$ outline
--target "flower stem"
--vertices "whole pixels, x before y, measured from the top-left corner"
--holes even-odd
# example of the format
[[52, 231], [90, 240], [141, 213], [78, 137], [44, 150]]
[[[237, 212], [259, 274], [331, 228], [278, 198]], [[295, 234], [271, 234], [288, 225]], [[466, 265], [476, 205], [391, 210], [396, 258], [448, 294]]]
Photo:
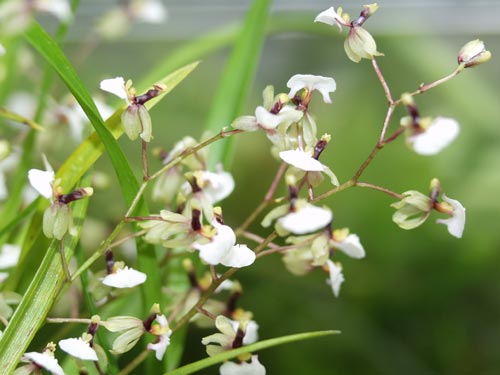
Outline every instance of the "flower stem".
[[383, 88], [386, 98], [387, 99], [390, 106], [392, 106], [394, 102], [390, 89], [381, 71], [375, 58], [374, 56], [371, 60], [372, 61], [372, 65], [379, 80]]
[[389, 189], [376, 185], [369, 183], [360, 182], [356, 182], [355, 186], [372, 189], [375, 190], [380, 191], [385, 193], [400, 200], [401, 200], [405, 197], [403, 195], [395, 192]]
[[[409, 95], [414, 96], [415, 96], [426, 92], [431, 89], [440, 85], [448, 81], [458, 75], [458, 74], [464, 69], [459, 66], [453, 72], [446, 76], [442, 78], [428, 84], [423, 84], [416, 90]], [[396, 105], [398, 105], [402, 103], [402, 99], [399, 99], [393, 103]]]

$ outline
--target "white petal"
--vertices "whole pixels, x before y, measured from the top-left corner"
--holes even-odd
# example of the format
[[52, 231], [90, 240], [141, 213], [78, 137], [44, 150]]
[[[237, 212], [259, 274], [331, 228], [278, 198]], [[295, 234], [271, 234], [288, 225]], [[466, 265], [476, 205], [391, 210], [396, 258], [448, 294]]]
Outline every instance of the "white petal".
[[335, 297], [338, 297], [340, 290], [340, 288], [341, 284], [345, 281], [344, 277], [342, 273], [342, 268], [330, 260], [326, 260], [329, 268], [329, 278], [326, 282], [331, 285], [333, 293], [334, 293]]
[[360, 241], [359, 237], [355, 234], [350, 234], [341, 242], [335, 242], [336, 247], [347, 255], [353, 258], [359, 259], [365, 257], [365, 251]]
[[315, 22], [319, 22], [324, 23], [330, 25], [337, 25], [339, 29], [339, 31], [342, 31], [342, 26], [343, 21], [336, 12], [334, 8], [335, 7], [331, 7], [317, 15], [314, 21]]
[[54, 16], [58, 18], [62, 21], [68, 21], [72, 15], [70, 6], [68, 0], [34, 0], [34, 5], [37, 10], [53, 14]]
[[283, 151], [279, 153], [280, 158], [287, 163], [299, 169], [306, 171], [318, 171], [320, 172], [324, 171], [324, 167], [322, 163], [315, 159], [308, 153], [299, 149], [291, 150]]
[[36, 169], [32, 169], [28, 171], [28, 178], [31, 185], [39, 194], [48, 199], [49, 199], [53, 196], [52, 185], [54, 178], [54, 171], [44, 171]]
[[212, 224], [217, 230], [217, 234], [213, 237], [209, 243], [205, 244], [194, 243], [192, 247], [200, 251], [200, 258], [209, 264], [214, 265], [221, 263], [222, 259], [229, 253], [235, 244], [236, 238], [233, 230], [228, 226], [220, 224], [214, 220]]
[[164, 334], [159, 337], [159, 341], [156, 343], [150, 343], [147, 345], [147, 349], [150, 350], [154, 350], [156, 359], [160, 361], [162, 360], [167, 349], [170, 344], [170, 336], [172, 332], [171, 329], [168, 333]]
[[453, 209], [453, 217], [446, 219], [437, 219], [436, 222], [440, 224], [444, 224], [447, 225], [449, 233], [457, 238], [461, 238], [464, 230], [465, 222], [466, 218], [465, 217], [465, 209], [461, 203], [457, 200], [452, 199], [447, 197], [443, 194], [442, 199], [451, 205]]
[[221, 260], [220, 263], [228, 267], [233, 267], [240, 268], [248, 266], [254, 263], [256, 258], [256, 254], [250, 249], [245, 245], [237, 244], [230, 249], [224, 256]]
[[306, 74], [307, 75], [298, 74], [291, 77], [287, 83], [287, 87], [291, 89], [288, 95], [292, 99], [298, 91], [304, 88], [308, 89], [310, 91], [316, 90], [320, 92], [323, 97], [324, 103], [331, 103], [329, 93], [336, 91], [336, 83], [334, 79], [330, 77], [326, 77]]
[[265, 367], [258, 361], [258, 357], [254, 354], [250, 363], [244, 362], [239, 364], [232, 362], [226, 362], [221, 366], [219, 370], [221, 375], [265, 375], [266, 371]]
[[425, 155], [433, 155], [438, 153], [452, 142], [456, 138], [459, 133], [459, 125], [457, 121], [450, 118], [436, 117], [427, 130], [422, 133], [409, 137], [408, 141], [409, 141], [413, 148], [418, 154]]
[[9, 268], [15, 266], [18, 262], [21, 251], [21, 247], [17, 245], [8, 244], [4, 244], [1, 249], [0, 254], [0, 269], [4, 269]]
[[89, 343], [84, 342], [81, 338], [70, 338], [59, 341], [58, 345], [61, 349], [69, 354], [74, 357], [84, 360], [88, 360], [97, 361], [98, 359], [97, 355], [94, 349], [90, 347]]
[[282, 121], [282, 117], [277, 114], [270, 113], [268, 110], [261, 106], [258, 106], [255, 111], [255, 115], [257, 123], [262, 127], [269, 130], [276, 129]]
[[2, 44], [0, 42], [0, 56], [3, 56], [6, 52], [6, 51]]
[[234, 179], [230, 173], [221, 170], [216, 173], [205, 171], [203, 172], [202, 177], [203, 181], [209, 183], [203, 188], [203, 192], [207, 195], [209, 199], [212, 204], [216, 203], [222, 200], [230, 195], [234, 189], [235, 185]]
[[308, 204], [295, 212], [292, 212], [278, 219], [278, 223], [286, 230], [295, 234], [304, 234], [316, 231], [325, 228], [332, 220], [333, 216], [330, 210]]
[[140, 6], [136, 15], [137, 19], [143, 22], [149, 23], [156, 24], [162, 23], [166, 21], [168, 14], [167, 10], [164, 6], [161, 1], [153, 0], [146, 0]]
[[23, 360], [27, 360], [32, 362], [55, 375], [65, 375], [63, 370], [58, 363], [57, 359], [52, 356], [52, 355], [44, 353], [32, 352], [28, 352], [23, 355]]
[[103, 278], [102, 282], [105, 285], [117, 288], [131, 288], [141, 284], [145, 282], [147, 277], [146, 274], [126, 266], [126, 267], [122, 269], [118, 269], [115, 273], [110, 274]]
[[117, 78], [106, 79], [100, 82], [100, 89], [107, 92], [111, 93], [117, 96], [122, 99], [125, 99], [128, 103], [128, 95], [125, 86], [125, 82], [123, 77], [115, 77]]
[[[249, 320], [246, 325], [245, 330], [245, 335], [243, 339], [243, 345], [249, 345], [254, 343], [258, 341], [258, 331], [259, 327], [257, 323], [253, 320]], [[230, 321], [235, 332], [239, 329], [240, 323], [239, 321], [231, 320]]]

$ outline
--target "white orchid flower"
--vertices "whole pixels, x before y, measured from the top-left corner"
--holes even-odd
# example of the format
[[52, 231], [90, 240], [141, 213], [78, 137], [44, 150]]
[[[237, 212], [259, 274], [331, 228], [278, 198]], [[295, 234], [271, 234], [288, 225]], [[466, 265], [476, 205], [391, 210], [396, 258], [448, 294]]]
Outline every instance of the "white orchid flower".
[[305, 88], [310, 92], [316, 90], [320, 92], [322, 96], [325, 103], [331, 103], [331, 99], [329, 93], [336, 91], [336, 83], [334, 79], [330, 77], [326, 77], [314, 75], [304, 74], [297, 74], [292, 76], [287, 83], [287, 87], [290, 88], [289, 97], [293, 98], [298, 91]]
[[228, 267], [235, 267], [239, 268], [251, 265], [255, 260], [256, 254], [245, 245], [236, 245], [236, 237], [233, 230], [229, 226], [221, 224], [215, 220], [211, 223], [217, 231], [217, 234], [213, 237], [209, 243], [203, 244], [196, 242], [191, 246], [200, 251], [200, 258], [209, 264], [213, 265], [222, 264]]
[[422, 155], [435, 155], [450, 144], [459, 134], [459, 125], [457, 121], [451, 118], [437, 117], [422, 132], [412, 135], [407, 138], [407, 142], [414, 151]]

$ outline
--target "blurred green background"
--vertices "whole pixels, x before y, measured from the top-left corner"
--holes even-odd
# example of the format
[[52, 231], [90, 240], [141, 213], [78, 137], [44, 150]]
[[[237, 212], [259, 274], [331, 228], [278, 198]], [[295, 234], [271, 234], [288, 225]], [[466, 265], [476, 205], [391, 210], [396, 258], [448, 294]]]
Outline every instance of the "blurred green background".
[[[445, 226], [434, 224], [436, 213], [421, 227], [411, 231], [400, 230], [391, 220], [390, 197], [370, 190], [352, 189], [340, 193], [324, 202], [334, 210], [334, 228], [348, 227], [359, 235], [368, 255], [362, 260], [352, 260], [338, 253], [334, 259], [343, 263], [345, 279], [339, 298], [335, 298], [325, 280], [327, 275], [319, 270], [302, 278], [286, 272], [279, 255], [268, 256], [236, 274], [245, 289], [239, 306], [254, 312], [262, 339], [311, 330], [338, 329], [341, 335], [274, 348], [259, 353], [259, 359], [271, 374], [500, 374], [500, 172], [500, 76], [497, 59], [500, 43], [499, 33], [483, 25], [461, 29], [456, 26], [464, 15], [454, 5], [441, 3], [437, 10], [451, 18], [450, 28], [446, 30], [446, 20], [430, 14], [419, 29], [401, 21], [407, 15], [414, 19], [408, 8], [387, 4], [388, 18], [382, 1], [380, 11], [364, 25], [369, 31], [373, 21], [378, 50], [386, 55], [378, 60], [394, 96], [445, 76], [455, 68], [457, 51], [469, 40], [481, 38], [493, 55], [492, 61], [483, 66], [467, 70], [448, 83], [416, 98], [422, 115], [455, 117], [461, 124], [461, 134], [452, 145], [434, 157], [417, 156], [400, 139], [384, 149], [366, 171], [361, 179], [400, 192], [413, 189], [426, 192], [431, 179], [438, 176], [447, 195], [460, 201], [468, 209], [464, 237], [459, 241], [448, 234]], [[274, 84], [276, 92], [287, 92], [286, 81], [296, 73], [332, 76], [337, 82], [337, 90], [332, 96], [333, 104], [325, 105], [315, 93], [311, 110], [316, 117], [319, 133], [330, 132], [334, 139], [322, 156], [322, 162], [329, 165], [342, 183], [350, 178], [369, 153], [376, 141], [386, 113], [385, 97], [369, 62], [354, 63], [348, 60], [343, 49], [343, 35], [323, 24], [307, 25], [312, 33], [296, 32], [273, 33], [266, 41], [257, 73], [243, 114], [253, 114], [255, 107], [262, 103], [261, 92], [267, 84]], [[150, 25], [146, 31], [116, 42], [100, 44], [77, 69], [89, 88], [97, 92], [98, 82], [103, 78], [120, 75], [134, 79], [145, 76], [157, 63], [205, 32], [197, 21], [201, 11], [186, 5], [187, 13], [192, 12], [192, 19], [179, 30], [175, 10], [184, 8], [175, 1], [167, 25], [156, 33]], [[184, 135], [200, 137], [229, 49], [224, 48], [203, 57], [200, 67], [152, 112], [155, 138], [152, 145], [168, 149]], [[270, 155], [268, 141], [261, 132], [237, 136], [232, 170], [236, 183], [235, 192], [222, 204], [227, 224], [236, 227], [263, 198], [279, 164]], [[96, 190], [90, 206], [90, 216], [112, 227], [124, 212], [123, 202], [116, 198], [118, 188], [108, 158], [98, 161], [98, 169], [108, 171], [114, 181], [108, 189]], [[303, 9], [288, 9], [281, 1], [269, 21], [289, 23], [289, 29], [301, 29], [330, 4], [318, 2]], [[233, 10], [241, 17], [249, 2], [241, 2], [234, 9], [224, 7], [222, 2], [209, 14], [220, 18], [199, 21], [208, 28], [240, 21], [229, 16]], [[191, 328], [184, 363], [206, 356], [199, 340], [213, 331]], [[82, 47], [82, 22], [77, 23], [66, 47], [69, 57], [76, 59]], [[120, 142], [140, 174], [140, 148], [123, 138]], [[399, 107], [392, 123], [393, 130], [404, 113]], [[89, 248], [101, 240], [101, 233], [89, 240]], [[268, 234], [257, 224], [250, 229], [261, 235]], [[348, 10], [355, 17], [358, 7], [350, 3]], [[203, 373], [217, 374], [215, 366]], [[66, 157], [59, 152], [60, 162]], [[89, 19], [95, 14], [83, 14]]]

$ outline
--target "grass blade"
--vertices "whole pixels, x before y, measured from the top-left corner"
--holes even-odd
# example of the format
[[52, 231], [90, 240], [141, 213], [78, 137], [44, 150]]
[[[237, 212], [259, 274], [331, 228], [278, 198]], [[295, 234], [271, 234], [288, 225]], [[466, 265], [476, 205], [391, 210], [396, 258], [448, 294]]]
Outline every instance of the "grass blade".
[[[217, 133], [224, 127], [229, 125], [240, 112], [252, 82], [263, 43], [271, 0], [255, 0], [247, 15], [242, 31], [237, 39], [236, 44], [223, 73], [221, 81], [217, 89], [205, 129], [213, 133]], [[210, 147], [209, 168], [213, 169], [221, 161], [227, 168], [232, 155], [230, 151], [232, 138], [220, 141]]]
[[309, 332], [284, 336], [262, 341], [236, 349], [221, 353], [217, 355], [203, 359], [199, 361], [191, 363], [187, 365], [167, 373], [164, 375], [186, 375], [194, 373], [203, 369], [228, 360], [236, 357], [242, 354], [254, 352], [271, 347], [285, 344], [300, 341], [336, 334], [340, 334], [340, 331], [330, 330], [322, 331]]

